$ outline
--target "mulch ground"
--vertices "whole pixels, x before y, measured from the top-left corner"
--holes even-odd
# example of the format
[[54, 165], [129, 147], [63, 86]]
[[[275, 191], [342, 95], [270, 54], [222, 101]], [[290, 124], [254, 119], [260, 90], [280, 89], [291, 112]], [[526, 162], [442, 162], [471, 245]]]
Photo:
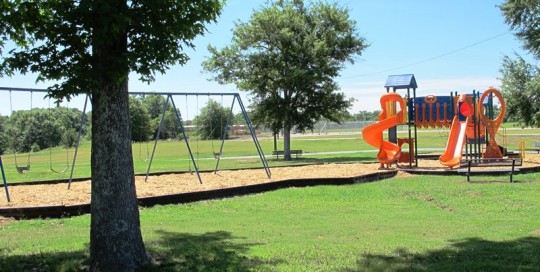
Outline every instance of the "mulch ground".
[[[137, 195], [139, 198], [146, 197], [209, 190], [242, 186], [291, 179], [353, 177], [384, 171], [379, 169], [379, 163], [366, 164], [361, 162], [357, 164], [330, 164], [295, 167], [287, 167], [271, 168], [272, 178], [267, 178], [265, 171], [261, 169], [248, 170], [220, 171], [216, 174], [210, 173], [201, 173], [203, 184], [200, 184], [195, 173], [167, 174], [156, 176], [150, 176], [145, 183], [144, 177], [136, 176]], [[2, 197], [5, 195], [4, 188], [0, 188], [0, 208], [7, 207], [24, 207], [41, 206], [86, 204], [90, 202], [90, 180], [78, 182], [73, 182], [69, 191], [66, 184], [34, 185], [18, 185], [9, 187], [11, 202], [9, 203]], [[419, 160], [419, 168], [445, 172], [447, 168], [441, 166], [438, 160]], [[540, 166], [540, 155], [534, 154], [527, 154], [522, 167]], [[405, 177], [409, 174], [399, 173]]]

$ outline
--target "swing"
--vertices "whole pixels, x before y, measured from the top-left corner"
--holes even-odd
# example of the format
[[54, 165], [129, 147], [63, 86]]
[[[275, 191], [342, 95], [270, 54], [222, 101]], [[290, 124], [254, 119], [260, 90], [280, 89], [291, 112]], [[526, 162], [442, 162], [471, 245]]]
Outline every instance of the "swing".
[[[186, 94], [185, 98], [186, 108], [186, 122], [189, 121], [189, 114], [188, 101], [188, 97]], [[188, 160], [188, 170], [190, 174], [192, 174], [191, 165], [191, 160]], [[197, 105], [198, 103], [198, 95], [197, 97]], [[188, 140], [187, 138], [186, 141]]]
[[[52, 150], [53, 146], [51, 140], [49, 143], [49, 162], [50, 170], [55, 173], [60, 174], [62, 174], [66, 172], [69, 168], [69, 148], [67, 144], [65, 143], [64, 143], [66, 147], [66, 161], [65, 166], [62, 170], [58, 170], [54, 169], [53, 162]], [[50, 105], [50, 97], [49, 100], [49, 114], [52, 111]], [[57, 101], [57, 108], [59, 108], [59, 105], [60, 101]]]
[[[210, 134], [212, 147], [213, 155], [214, 159], [220, 159], [222, 154], [221, 153], [221, 149], [220, 152], [215, 152], [214, 145], [214, 138], [213, 136], [215, 128], [211, 128], [213, 123], [211, 118], [210, 123], [210, 130], [211, 130]], [[221, 101], [220, 106], [222, 106], [218, 108], [219, 112], [220, 124], [220, 132], [219, 130], [220, 135], [222, 135], [223, 129], [223, 113], [221, 109], [222, 109], [223, 101], [223, 96], [221, 96]]]
[[[28, 152], [26, 166], [21, 166], [18, 164], [16, 146], [16, 136], [13, 136], [12, 144], [14, 160], [16, 169], [19, 174], [24, 174], [29, 172], [31, 167], [30, 162], [30, 158], [32, 149]], [[10, 101], [10, 110], [12, 114], [13, 114], [11, 90], [9, 91]], [[32, 109], [33, 92], [30, 92], [31, 95], [30, 100], [30, 105], [31, 103], [30, 109]]]
[[143, 160], [142, 155], [142, 142], [139, 142], [139, 159], [140, 159], [144, 162], [145, 162], [149, 159], [150, 155], [148, 141], [144, 142], [146, 143], [146, 156]]

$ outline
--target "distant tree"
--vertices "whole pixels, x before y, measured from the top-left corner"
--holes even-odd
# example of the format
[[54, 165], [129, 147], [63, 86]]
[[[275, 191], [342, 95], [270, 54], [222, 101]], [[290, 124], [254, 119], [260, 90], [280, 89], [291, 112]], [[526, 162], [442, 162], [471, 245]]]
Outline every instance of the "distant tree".
[[[52, 109], [51, 108], [52, 114], [51, 118], [55, 119], [55, 122], [60, 126], [61, 132], [61, 142], [51, 146], [63, 145], [69, 148], [75, 146], [79, 129], [81, 125], [81, 116], [82, 112], [76, 108], [61, 107]], [[85, 132], [84, 128], [90, 125], [86, 117], [83, 124], [83, 133]]]
[[[161, 121], [163, 112], [163, 108], [167, 100], [164, 96], [160, 95], [148, 95], [143, 98], [143, 104], [149, 114], [150, 118], [150, 125], [152, 137], [156, 135]], [[163, 118], [163, 122], [160, 135], [160, 139], [172, 139], [177, 137], [180, 131], [180, 126], [179, 126], [175, 112], [171, 102], [168, 102], [167, 109]]]
[[4, 130], [4, 136], [13, 150], [19, 152], [37, 151], [57, 146], [72, 147], [76, 144], [77, 133], [80, 126], [80, 119], [81, 111], [73, 108], [57, 108], [45, 109], [36, 108], [29, 110], [22, 110], [13, 112], [10, 118], [6, 119]]
[[[224, 107], [213, 99], [209, 99], [208, 104], [201, 109], [201, 113], [194, 118], [194, 124], [196, 127], [196, 134], [202, 139], [221, 139], [226, 125], [227, 117], [229, 109]], [[233, 126], [233, 123], [228, 124]]]
[[290, 160], [290, 133], [293, 126], [299, 131], [311, 130], [315, 123], [322, 118], [340, 122], [341, 113], [351, 106], [352, 99], [346, 99], [343, 93], [337, 92], [339, 88], [334, 79], [343, 67], [345, 62], [353, 62], [355, 56], [359, 55], [367, 46], [365, 40], [357, 34], [355, 21], [349, 18], [348, 10], [337, 5], [318, 2], [307, 5], [301, 0], [270, 0], [268, 6], [254, 12], [247, 23], [238, 23], [234, 30], [231, 44], [220, 50], [209, 45], [211, 56], [203, 65], [205, 70], [215, 74], [214, 79], [223, 84], [234, 83], [241, 90], [250, 92], [252, 96], [251, 108], [254, 123], [263, 124], [275, 133], [284, 130], [284, 159]]
[[163, 109], [163, 105], [166, 103], [166, 99], [164, 96], [156, 94], [151, 94], [153, 95], [147, 95], [142, 98], [142, 102], [151, 119], [155, 119], [161, 117]]
[[64, 131], [61, 125], [61, 120], [57, 117], [60, 115], [54, 114], [51, 110], [45, 109], [35, 108], [31, 110], [21, 110], [13, 112], [10, 118], [6, 121], [6, 134], [13, 150], [17, 152], [26, 152], [37, 151], [62, 144], [62, 136]]
[[130, 96], [129, 101], [130, 119], [130, 123], [132, 134], [132, 141], [137, 142], [144, 142], [148, 141], [152, 132], [152, 129], [150, 125], [150, 117], [147, 112], [143, 104], [139, 98], [134, 96]]
[[524, 48], [533, 53], [536, 58], [540, 58], [540, 0], [506, 0], [500, 7], [506, 22], [511, 28], [511, 29], [516, 31], [515, 36], [524, 43]]
[[502, 75], [501, 81], [502, 81], [501, 91], [504, 96], [506, 107], [506, 113], [508, 117], [518, 122], [524, 126], [529, 126], [540, 127], [540, 68], [527, 62], [521, 57], [517, 56], [515, 60], [505, 55], [503, 59], [500, 71]]
[[378, 117], [381, 111], [381, 110], [370, 111], [362, 110], [355, 114], [354, 115], [354, 119], [357, 121], [378, 121]]
[[[215, 21], [220, 12], [223, 3], [217, 0], [169, 1], [137, 0], [103, 0], [81, 1], [39, 0], [32, 1], [6, 0], [0, 4], [0, 75], [12, 75], [16, 72], [24, 73], [35, 72], [38, 81], [60, 82], [49, 87], [49, 95], [55, 98], [69, 98], [78, 94], [92, 94], [92, 121], [91, 186], [90, 254], [89, 271], [134, 271], [149, 263], [140, 228], [138, 204], [136, 196], [129, 113], [128, 78], [131, 72], [137, 73], [142, 81], [153, 82], [155, 73], [164, 73], [170, 66], [187, 62], [188, 56], [182, 51], [183, 47], [195, 47], [191, 40], [205, 32], [205, 23]], [[12, 41], [15, 48], [4, 49], [7, 40]]]
[[0, 115], [0, 155], [4, 154], [9, 147], [8, 146], [8, 142], [5, 131], [5, 124], [8, 118], [9, 117], [5, 116]]

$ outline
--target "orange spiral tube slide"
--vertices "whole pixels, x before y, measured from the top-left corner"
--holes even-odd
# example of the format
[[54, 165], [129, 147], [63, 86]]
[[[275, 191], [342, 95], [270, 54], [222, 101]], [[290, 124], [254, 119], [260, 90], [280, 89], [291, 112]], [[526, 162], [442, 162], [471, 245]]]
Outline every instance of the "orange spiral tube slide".
[[[399, 94], [395, 93], [388, 93], [381, 96], [380, 102], [382, 111], [379, 117], [379, 122], [374, 123], [366, 127], [362, 131], [362, 135], [365, 142], [374, 147], [379, 149], [377, 157], [383, 168], [385, 165], [389, 165], [398, 160], [401, 154], [400, 147], [396, 144], [383, 140], [383, 131], [395, 126], [403, 121], [403, 110], [405, 107], [405, 102]], [[398, 112], [391, 116], [391, 114], [386, 110], [392, 107], [386, 107], [390, 103], [399, 103], [400, 107]]]

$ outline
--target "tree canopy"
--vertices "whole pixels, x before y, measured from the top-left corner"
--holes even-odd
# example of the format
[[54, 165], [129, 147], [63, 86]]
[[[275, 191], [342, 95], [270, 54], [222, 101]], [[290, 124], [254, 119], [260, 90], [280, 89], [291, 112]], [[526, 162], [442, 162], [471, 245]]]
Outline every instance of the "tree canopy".
[[514, 60], [506, 55], [503, 59], [500, 71], [502, 75], [502, 91], [505, 97], [507, 112], [508, 117], [519, 122], [525, 126], [532, 126], [536, 127], [540, 126], [540, 68], [527, 62], [521, 57], [517, 56]]
[[506, 22], [515, 32], [516, 37], [520, 39], [524, 44], [524, 48], [531, 52], [537, 59], [540, 58], [540, 0], [506, 0], [500, 7]]
[[310, 129], [321, 117], [333, 121], [339, 121], [340, 113], [351, 106], [352, 100], [346, 99], [335, 80], [346, 62], [354, 63], [355, 58], [367, 47], [366, 41], [357, 33], [355, 21], [349, 18], [348, 10], [337, 5], [318, 2], [307, 5], [301, 0], [279, 0], [270, 2], [267, 6], [253, 13], [248, 22], [240, 22], [236, 24], [231, 43], [222, 49], [209, 46], [211, 56], [203, 65], [205, 70], [214, 74], [213, 79], [223, 84], [233, 83], [241, 90], [250, 92], [253, 121], [257, 124], [264, 124], [276, 133], [284, 128], [285, 159], [290, 159], [290, 130], [294, 127], [300, 131]]
[[[519, 122], [525, 126], [540, 126], [540, 107], [538, 106], [540, 101], [540, 70], [537, 66], [527, 62], [523, 57], [516, 55], [515, 60], [508, 56], [504, 56], [500, 71], [502, 75], [502, 91], [505, 96], [508, 117]], [[540, 59], [540, 0], [508, 0], [500, 6], [501, 10], [507, 24], [515, 31], [515, 35], [523, 42], [525, 49], [532, 53], [536, 59]]]
[[129, 100], [130, 120], [132, 135], [132, 140], [135, 142], [145, 142], [149, 140], [152, 133], [152, 129], [150, 125], [150, 117], [147, 112], [146, 108], [143, 105], [142, 101], [138, 97], [130, 96]]
[[[226, 125], [227, 119], [229, 113], [229, 109], [224, 107], [219, 103], [213, 99], [209, 99], [207, 105], [202, 108], [200, 114], [195, 117], [193, 121], [196, 127], [196, 133], [198, 137], [204, 140], [209, 139], [221, 139], [223, 136], [223, 131]], [[233, 125], [233, 120], [230, 120], [229, 126]]]

